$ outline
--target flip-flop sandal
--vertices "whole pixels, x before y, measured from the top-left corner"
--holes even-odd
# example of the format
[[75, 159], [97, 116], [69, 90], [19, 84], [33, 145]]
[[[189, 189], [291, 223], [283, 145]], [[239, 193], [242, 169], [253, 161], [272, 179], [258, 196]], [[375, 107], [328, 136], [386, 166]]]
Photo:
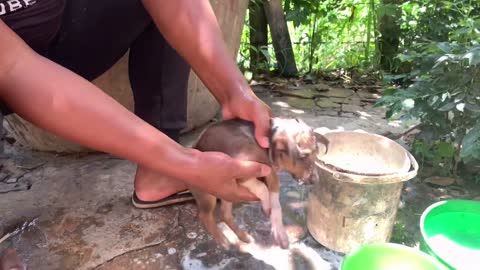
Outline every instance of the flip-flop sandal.
[[133, 193], [132, 198], [132, 203], [134, 207], [144, 209], [154, 208], [171, 205], [185, 202], [189, 201], [194, 200], [194, 198], [191, 192], [187, 190], [188, 191], [183, 191], [172, 195], [162, 199], [155, 201], [143, 201], [138, 198], [135, 192]]

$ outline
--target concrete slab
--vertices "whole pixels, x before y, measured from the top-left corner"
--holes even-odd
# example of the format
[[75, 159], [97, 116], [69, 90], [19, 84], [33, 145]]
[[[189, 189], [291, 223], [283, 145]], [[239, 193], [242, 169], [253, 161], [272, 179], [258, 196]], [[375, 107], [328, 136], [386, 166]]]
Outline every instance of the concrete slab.
[[[138, 210], [130, 206], [133, 176], [135, 167], [132, 163], [105, 155], [91, 155], [83, 157], [59, 156], [38, 153], [18, 152], [14, 149], [9, 149], [7, 157], [23, 154], [48, 161], [43, 167], [24, 176], [32, 181], [31, 190], [7, 193], [1, 196], [0, 211], [2, 215], [0, 226], [4, 234], [23, 221], [38, 218], [36, 224], [27, 231], [16, 236], [0, 246], [1, 250], [8, 245], [13, 245], [28, 264], [38, 270], [71, 269], [257, 269], [269, 269], [267, 265], [274, 265], [277, 270], [282, 265], [296, 265], [297, 269], [314, 269], [303, 266], [313, 262], [326, 267], [321, 269], [330, 269], [330, 264], [318, 254], [321, 247], [317, 244], [316, 250], [302, 242], [309, 240], [305, 224], [305, 199], [307, 191], [305, 186], [300, 186], [286, 174], [281, 174], [282, 188], [281, 200], [284, 207], [285, 222], [292, 240], [298, 243], [290, 250], [282, 250], [273, 245], [270, 235], [270, 224], [258, 204], [243, 204], [235, 208], [236, 221], [248, 230], [258, 243], [242, 246], [243, 252], [227, 252], [218, 248], [196, 219], [196, 208], [193, 203], [150, 210]], [[312, 262], [307, 263], [297, 258], [303, 256]], [[278, 258], [274, 258], [271, 254], [278, 254]], [[332, 253], [325, 249], [326, 254]], [[285, 259], [280, 265], [280, 259]]]

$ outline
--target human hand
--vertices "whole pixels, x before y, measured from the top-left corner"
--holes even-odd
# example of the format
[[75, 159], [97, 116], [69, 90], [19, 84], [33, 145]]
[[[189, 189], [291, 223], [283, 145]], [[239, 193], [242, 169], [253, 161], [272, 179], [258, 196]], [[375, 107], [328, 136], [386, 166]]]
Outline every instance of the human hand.
[[260, 146], [264, 148], [269, 148], [269, 136], [271, 112], [270, 108], [253, 93], [254, 92], [250, 90], [243, 92], [237, 92], [226, 101], [222, 106], [222, 114], [224, 119], [240, 118], [244, 120], [253, 122], [255, 129], [255, 137]]
[[244, 201], [256, 201], [259, 199], [246, 189], [238, 184], [237, 179], [249, 179], [257, 177], [263, 177], [269, 175], [271, 170], [269, 166], [255, 162], [237, 160], [223, 153], [217, 152], [204, 152], [196, 151], [194, 155], [196, 155], [196, 161], [193, 170], [196, 171], [197, 178], [195, 182], [191, 184], [204, 191], [212, 194], [222, 199], [233, 202]]

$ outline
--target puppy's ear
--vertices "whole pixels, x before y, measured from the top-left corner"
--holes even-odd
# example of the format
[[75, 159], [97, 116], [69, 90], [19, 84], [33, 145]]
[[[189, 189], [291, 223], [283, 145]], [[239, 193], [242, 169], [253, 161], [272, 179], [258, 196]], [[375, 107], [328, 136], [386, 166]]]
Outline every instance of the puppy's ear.
[[300, 149], [296, 142], [293, 140], [286, 140], [286, 143], [288, 147], [288, 151], [287, 154], [288, 156], [292, 161], [295, 166], [296, 162], [296, 161], [299, 156], [299, 149]]
[[319, 150], [324, 148], [324, 154], [326, 154], [328, 150], [329, 144], [329, 140], [324, 136], [323, 135], [316, 132], [314, 132], [317, 146], [317, 150], [318, 148]]

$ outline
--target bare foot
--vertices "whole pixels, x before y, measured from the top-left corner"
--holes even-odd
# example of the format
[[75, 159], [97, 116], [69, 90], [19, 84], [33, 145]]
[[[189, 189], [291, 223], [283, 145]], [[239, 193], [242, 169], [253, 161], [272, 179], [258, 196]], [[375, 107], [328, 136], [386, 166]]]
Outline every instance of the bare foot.
[[135, 192], [138, 198], [143, 201], [156, 201], [165, 198], [169, 196], [188, 189], [187, 185], [179, 180], [163, 176], [152, 170], [145, 168], [141, 166], [137, 166], [137, 171], [135, 176], [135, 180], [134, 184]]
[[25, 270], [25, 266], [21, 261], [18, 256], [15, 250], [8, 248], [0, 258], [0, 269], [5, 270]]

